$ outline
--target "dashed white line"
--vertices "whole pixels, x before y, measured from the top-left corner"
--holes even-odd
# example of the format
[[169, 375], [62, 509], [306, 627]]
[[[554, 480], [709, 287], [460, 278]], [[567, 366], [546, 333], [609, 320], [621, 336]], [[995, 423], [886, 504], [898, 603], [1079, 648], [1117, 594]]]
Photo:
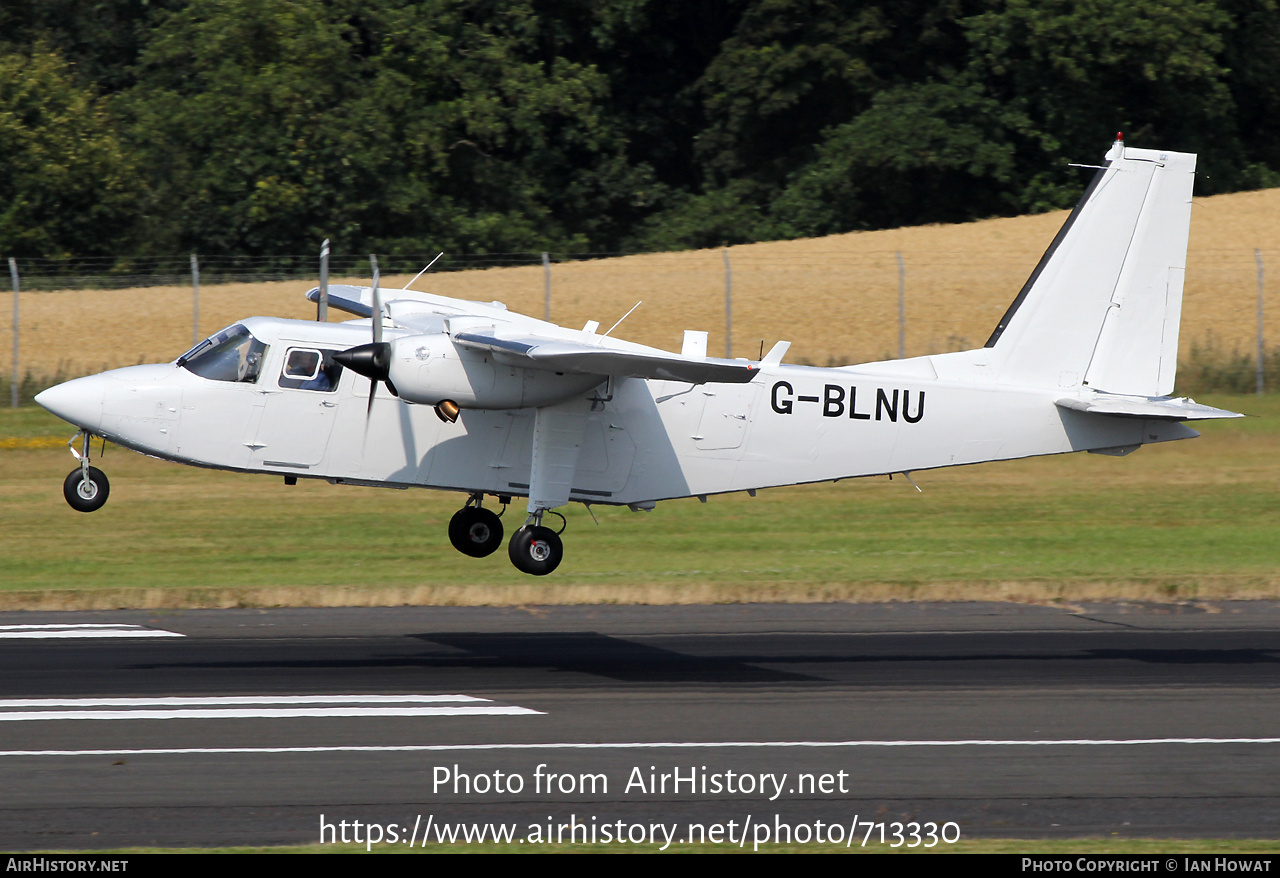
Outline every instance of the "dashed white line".
[[0, 710], [8, 708], [48, 707], [151, 707], [197, 705], [209, 706], [216, 705], [344, 704], [490, 702], [490, 699], [457, 694], [436, 695], [311, 695], [289, 696], [169, 696], [147, 697], [103, 697], [0, 699]]
[[0, 639], [79, 639], [124, 638], [184, 637], [181, 633], [129, 624], [77, 623], [75, 624], [44, 624], [0, 625]]
[[260, 708], [222, 709], [177, 708], [166, 710], [137, 709], [131, 710], [38, 711], [22, 712], [16, 711], [0, 712], [0, 722], [68, 720], [136, 720], [290, 718], [374, 717], [476, 716], [485, 715], [537, 715], [540, 711], [514, 706], [487, 705], [482, 706], [428, 707], [400, 707]]
[[540, 711], [522, 707], [493, 704], [489, 699], [455, 694], [440, 695], [319, 695], [297, 696], [191, 696], [19, 699], [0, 699], [0, 722], [71, 720], [136, 720], [361, 717], [423, 717], [432, 716], [541, 715]]

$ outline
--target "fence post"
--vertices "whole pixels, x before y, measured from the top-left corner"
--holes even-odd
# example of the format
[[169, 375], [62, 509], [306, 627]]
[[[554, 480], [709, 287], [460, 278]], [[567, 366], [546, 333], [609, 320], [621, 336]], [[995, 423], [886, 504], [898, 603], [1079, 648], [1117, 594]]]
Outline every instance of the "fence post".
[[551, 272], [549, 256], [548, 252], [542, 252], [541, 259], [544, 269], [544, 320], [550, 322], [551, 294]]
[[15, 258], [11, 257], [8, 260], [12, 283], [13, 295], [13, 304], [12, 327], [13, 340], [12, 347], [11, 406], [16, 409], [19, 405], [19, 387], [20, 383], [19, 368], [19, 295], [20, 287], [18, 270]]
[[328, 276], [330, 249], [329, 239], [324, 239], [321, 250], [320, 259], [320, 279], [319, 296], [317, 304], [317, 322], [327, 322], [328, 300]]
[[732, 359], [732, 275], [728, 249], [724, 248], [723, 256], [725, 275], [725, 359]]
[[192, 344], [193, 346], [200, 341], [199, 328], [199, 272], [197, 255], [193, 253], [190, 258], [190, 263], [193, 286], [193, 333]]
[[1264, 329], [1264, 264], [1260, 249], [1255, 248], [1255, 258], [1257, 265], [1257, 339], [1256, 394], [1261, 396], [1264, 392], [1264, 364], [1265, 352]]
[[899, 321], [898, 344], [898, 359], [905, 359], [905, 275], [903, 259], [900, 251], [895, 251], [898, 268], [898, 315]]

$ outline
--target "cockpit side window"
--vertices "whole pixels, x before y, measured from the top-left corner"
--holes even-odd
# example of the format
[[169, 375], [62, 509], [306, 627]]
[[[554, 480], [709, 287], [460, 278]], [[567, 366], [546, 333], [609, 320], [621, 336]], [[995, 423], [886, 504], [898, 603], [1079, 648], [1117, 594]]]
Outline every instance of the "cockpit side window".
[[329, 392], [336, 390], [342, 371], [342, 366], [332, 359], [333, 352], [309, 348], [292, 348], [287, 351], [278, 383], [279, 387]]
[[220, 332], [198, 345], [178, 360], [179, 365], [200, 376], [211, 380], [244, 383], [255, 383], [258, 379], [268, 346], [254, 337], [244, 325], [237, 324]]

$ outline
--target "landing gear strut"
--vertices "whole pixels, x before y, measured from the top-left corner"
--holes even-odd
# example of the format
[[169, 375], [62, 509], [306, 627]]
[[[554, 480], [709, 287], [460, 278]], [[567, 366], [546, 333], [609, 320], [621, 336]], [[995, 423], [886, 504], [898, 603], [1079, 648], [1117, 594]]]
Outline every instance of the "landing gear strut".
[[484, 557], [493, 553], [502, 543], [504, 531], [499, 515], [480, 507], [483, 495], [477, 494], [469, 498], [466, 505], [452, 517], [448, 530], [450, 541], [457, 550], [471, 557]]
[[[89, 465], [89, 450], [90, 434], [81, 432], [68, 443], [73, 454], [80, 462], [80, 466], [70, 472], [64, 481], [63, 490], [65, 499], [72, 508], [82, 512], [92, 512], [101, 508], [108, 499], [110, 487], [106, 475], [99, 469]], [[76, 439], [83, 436], [82, 451], [77, 451], [74, 445]]]

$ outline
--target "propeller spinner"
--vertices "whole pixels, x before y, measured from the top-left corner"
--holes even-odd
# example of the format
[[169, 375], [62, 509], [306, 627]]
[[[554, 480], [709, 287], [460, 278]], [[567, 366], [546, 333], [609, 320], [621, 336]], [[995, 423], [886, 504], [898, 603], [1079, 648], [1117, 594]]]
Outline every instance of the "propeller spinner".
[[390, 343], [380, 341], [362, 345], [333, 354], [333, 359], [344, 366], [374, 381], [383, 381], [392, 394], [399, 396], [389, 377], [391, 358], [391, 347]]

